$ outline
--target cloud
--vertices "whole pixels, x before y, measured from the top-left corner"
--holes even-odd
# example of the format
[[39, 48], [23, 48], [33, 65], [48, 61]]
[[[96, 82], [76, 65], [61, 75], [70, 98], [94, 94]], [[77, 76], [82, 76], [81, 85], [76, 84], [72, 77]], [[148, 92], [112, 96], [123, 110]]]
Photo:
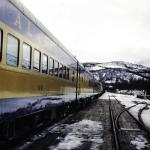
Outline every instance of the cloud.
[[45, 0], [41, 1], [33, 0], [21, 0], [35, 15], [38, 19], [42, 21], [45, 26], [81, 61], [109, 61], [117, 59], [117, 60], [134, 61], [132, 62], [146, 60], [149, 54], [150, 57], [150, 19], [148, 19], [150, 16], [150, 1], [148, 0], [141, 1], [141, 0], [82, 0], [51, 0], [53, 1]]

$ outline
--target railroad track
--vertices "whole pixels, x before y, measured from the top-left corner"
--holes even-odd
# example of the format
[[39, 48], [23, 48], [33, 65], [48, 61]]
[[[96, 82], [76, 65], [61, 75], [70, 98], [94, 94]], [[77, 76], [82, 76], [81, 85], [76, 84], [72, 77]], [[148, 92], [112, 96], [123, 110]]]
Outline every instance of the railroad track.
[[[118, 118], [117, 116], [115, 123], [116, 121], [117, 127], [119, 123], [119, 117], [125, 112], [127, 112], [135, 121], [136, 119], [137, 124], [148, 133], [150, 133], [150, 128], [147, 127], [144, 122], [142, 118], [142, 115], [143, 111], [149, 109], [148, 107], [150, 104], [149, 104], [146, 102], [141, 102], [137, 103], [134, 105], [130, 107], [126, 108], [122, 105], [121, 104], [118, 99], [114, 96], [113, 96], [116, 101], [123, 107], [123, 111], [118, 114]], [[135, 118], [129, 111], [130, 109], [139, 105], [141, 104], [144, 104], [145, 106], [141, 108], [138, 112], [138, 119]]]
[[[132, 133], [137, 134], [135, 133], [140, 133], [140, 134], [145, 136], [146, 137], [148, 141], [150, 141], [149, 132], [150, 134], [150, 129], [145, 125], [143, 120], [141, 116], [144, 110], [148, 109], [149, 104], [145, 102], [137, 103], [127, 108], [124, 107], [115, 96], [111, 96], [109, 96], [109, 108], [111, 120], [113, 134], [114, 136], [114, 141], [116, 150], [127, 149], [131, 149], [131, 147], [126, 144], [126, 147], [124, 143], [123, 145], [121, 134], [122, 136], [122, 132], [125, 132], [129, 134], [125, 137], [127, 138], [133, 135], [132, 134]], [[135, 124], [139, 125], [135, 128], [134, 127], [133, 129], [131, 124], [131, 128], [123, 128], [122, 129], [121, 124], [124, 124], [120, 122], [122, 121], [121, 118], [125, 113], [127, 117], [127, 115], [134, 120], [134, 124]], [[142, 104], [143, 105], [144, 105], [138, 112], [138, 119], [133, 116], [129, 111], [131, 109], [137, 106]], [[119, 112], [115, 110], [116, 106], [114, 106], [114, 99], [120, 107], [120, 108]], [[113, 103], [112, 101], [112, 97], [113, 97]], [[128, 144], [130, 144], [129, 141]]]
[[118, 136], [118, 132], [116, 127], [115, 124], [115, 119], [111, 105], [111, 101], [109, 96], [109, 108], [110, 116], [112, 124], [112, 128], [114, 137], [114, 139], [116, 150], [119, 150], [120, 148]]

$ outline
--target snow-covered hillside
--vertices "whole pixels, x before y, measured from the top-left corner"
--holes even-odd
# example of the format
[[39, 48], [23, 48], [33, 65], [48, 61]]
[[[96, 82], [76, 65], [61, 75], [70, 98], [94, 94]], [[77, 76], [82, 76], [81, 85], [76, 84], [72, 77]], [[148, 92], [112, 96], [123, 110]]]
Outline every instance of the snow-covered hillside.
[[111, 61], [113, 62], [99, 63], [94, 63], [90, 62], [84, 63], [83, 64], [87, 69], [92, 70], [96, 70], [109, 68], [113, 68], [116, 69], [114, 68], [127, 69], [133, 69], [138, 71], [139, 70], [147, 71], [148, 69], [150, 72], [150, 67], [147, 67], [139, 64], [135, 64], [127, 62], [121, 61]]
[[100, 81], [105, 84], [110, 84], [121, 83], [133, 81], [138, 80], [143, 80], [150, 79], [150, 68], [140, 65], [127, 62], [119, 61], [112, 61], [114, 62], [98, 63], [85, 63], [83, 64], [88, 70], [94, 74], [94, 76], [98, 78], [99, 80]]

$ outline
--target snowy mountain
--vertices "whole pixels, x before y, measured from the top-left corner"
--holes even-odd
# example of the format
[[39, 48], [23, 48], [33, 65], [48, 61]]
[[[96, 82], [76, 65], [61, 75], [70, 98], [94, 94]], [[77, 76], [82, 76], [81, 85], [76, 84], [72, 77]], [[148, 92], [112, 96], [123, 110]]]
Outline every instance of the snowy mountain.
[[127, 82], [128, 84], [130, 81], [150, 79], [150, 68], [146, 67], [142, 65], [135, 64], [127, 62], [119, 61], [112, 61], [114, 62], [98, 63], [85, 63], [83, 64], [89, 71], [93, 73], [95, 77], [99, 79], [103, 84], [108, 84], [123, 83]]
[[144, 70], [142, 71], [150, 70], [150, 68], [139, 64], [135, 64], [127, 62], [121, 61], [111, 61], [113, 62], [99, 63], [92, 63], [94, 62], [83, 63], [83, 64], [87, 69], [92, 70], [106, 69], [111, 68], [116, 69], [114, 68], [129, 69], [133, 69], [138, 71], [141, 70], [139, 71]]
[[131, 80], [135, 79], [137, 80], [142, 78], [134, 74], [128, 72], [123, 69], [120, 69], [116, 68], [114, 69], [102, 69], [97, 71], [95, 70], [90, 72], [92, 72], [96, 75], [94, 76], [99, 76], [99, 80], [102, 82], [106, 82], [107, 83], [111, 82], [112, 83], [118, 82], [122, 83], [120, 82], [126, 82], [124, 81], [129, 82]]

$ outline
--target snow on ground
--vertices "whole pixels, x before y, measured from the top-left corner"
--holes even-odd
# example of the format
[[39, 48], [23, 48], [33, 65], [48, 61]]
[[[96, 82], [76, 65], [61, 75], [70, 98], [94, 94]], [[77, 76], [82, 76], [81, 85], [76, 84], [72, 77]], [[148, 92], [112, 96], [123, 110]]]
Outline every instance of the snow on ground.
[[133, 138], [131, 142], [132, 145], [135, 145], [137, 150], [140, 150], [146, 148], [148, 146], [148, 142], [142, 135], [138, 135], [135, 137], [131, 137]]
[[[142, 103], [146, 102], [146, 103], [150, 104], [150, 100], [146, 99], [142, 99], [135, 97], [137, 96], [131, 95], [127, 95], [121, 94], [111, 93], [105, 92], [107, 93], [103, 94], [102, 98], [108, 100], [109, 100], [109, 96], [111, 100], [115, 100], [115, 98], [119, 100], [121, 104], [125, 106], [127, 108], [132, 106], [136, 104], [137, 103]], [[145, 148], [149, 147], [149, 144], [147, 140], [141, 135], [136, 135], [136, 137], [132, 137], [131, 144], [135, 146], [137, 150], [145, 149]], [[150, 106], [149, 109], [143, 111], [142, 116], [142, 118], [145, 124], [149, 129], [150, 127], [150, 118], [149, 120], [150, 112]], [[138, 114], [139, 110], [143, 108], [144, 106], [145, 108], [145, 104], [140, 104], [134, 107], [129, 110], [132, 115], [138, 119]]]
[[66, 134], [64, 138], [62, 137], [58, 137], [61, 139], [59, 143], [53, 146], [51, 146], [50, 145], [49, 150], [71, 150], [77, 148], [81, 148], [79, 147], [83, 145], [81, 144], [87, 143], [85, 142], [91, 143], [91, 150], [99, 150], [99, 147], [102, 145], [103, 141], [102, 137], [103, 135], [103, 128], [101, 122], [98, 122], [90, 120], [81, 120], [81, 121], [71, 124], [63, 124], [55, 128], [50, 132], [55, 133], [60, 133], [60, 131], [64, 134]]
[[110, 93], [106, 92], [99, 98], [105, 100], [109, 100], [108, 95]]
[[144, 96], [145, 92], [144, 90], [118, 90], [117, 93], [124, 94], [133, 95], [137, 95]]
[[[110, 96], [111, 98], [111, 100], [116, 98], [113, 97], [116, 97], [121, 103], [123, 105], [127, 108], [136, 104], [137, 103], [142, 103], [146, 102], [146, 103], [150, 104], [150, 100], [146, 99], [142, 99], [135, 97], [137, 96], [131, 95], [126, 95], [122, 94], [110, 93], [106, 92], [103, 96], [105, 97], [103, 98]], [[149, 109], [143, 111], [142, 116], [142, 118], [145, 124], [149, 129], [150, 127], [150, 118], [149, 120], [150, 112], [150, 106], [148, 106]], [[132, 108], [129, 110], [132, 115], [138, 119], [138, 114], [139, 110], [143, 108], [144, 106], [145, 108], [145, 104], [141, 104], [137, 105], [138, 106]]]
[[[101, 122], [94, 121], [90, 120], [82, 119], [84, 120], [73, 122], [75, 123], [70, 124], [62, 123], [66, 120], [65, 119], [58, 123], [57, 123], [50, 127], [46, 129], [40, 133], [36, 135], [35, 135], [29, 139], [22, 145], [18, 147], [16, 147], [16, 150], [21, 150], [26, 149], [30, 146], [36, 141], [44, 138], [46, 138], [49, 134], [52, 139], [53, 135], [58, 135], [57, 139], [55, 144], [51, 146], [47, 146], [47, 148], [45, 149], [54, 150], [68, 150], [77, 149], [84, 144], [89, 143], [91, 143], [91, 150], [99, 150], [100, 146], [102, 146], [103, 142], [103, 138], [102, 140], [103, 134], [103, 127]], [[71, 118], [71, 115], [70, 116]]]
[[66, 121], [64, 120], [70, 119], [68, 118], [72, 117], [72, 115], [69, 115], [69, 116], [62, 120], [57, 123], [56, 123], [53, 125], [49, 127], [40, 133], [36, 134], [31, 137], [27, 139], [28, 140], [24, 142], [21, 146], [18, 146], [14, 149], [17, 150], [22, 150], [26, 149], [34, 143], [35, 141], [40, 140], [46, 137], [47, 135], [48, 137], [48, 135], [51, 131], [52, 129], [58, 126], [59, 126], [64, 122]]

